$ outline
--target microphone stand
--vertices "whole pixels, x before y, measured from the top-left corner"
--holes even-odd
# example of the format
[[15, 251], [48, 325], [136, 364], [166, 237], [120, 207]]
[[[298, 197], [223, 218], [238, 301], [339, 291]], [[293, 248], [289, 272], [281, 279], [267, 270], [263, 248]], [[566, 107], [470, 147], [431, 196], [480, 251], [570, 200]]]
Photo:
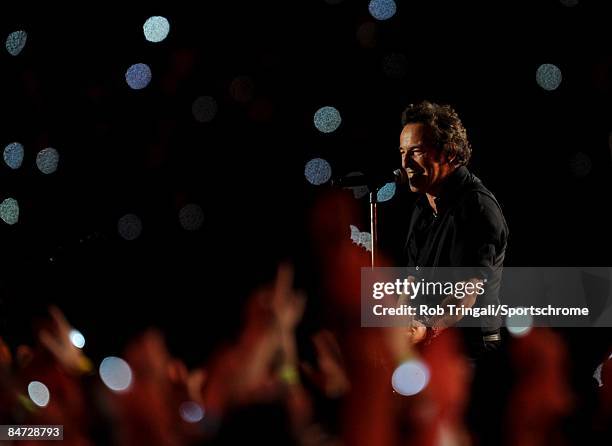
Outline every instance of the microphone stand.
[[[366, 184], [370, 193], [369, 192], [370, 202], [370, 221], [371, 243], [371, 267], [375, 268], [378, 262], [377, 256], [378, 254], [378, 239], [377, 216], [377, 206], [378, 200], [377, 195], [380, 188], [392, 178], [384, 177], [379, 176], [370, 177], [366, 177], [368, 181]], [[341, 179], [332, 181], [332, 185], [343, 187], [353, 187], [364, 184], [354, 181], [346, 181], [346, 178], [339, 178]], [[402, 169], [397, 169], [393, 172], [394, 176], [394, 181], [397, 185], [406, 182], [407, 178], [405, 173]], [[383, 185], [379, 185], [382, 181]]]
[[371, 241], [371, 267], [375, 268], [377, 261], [376, 257], [378, 249], [377, 209], [377, 194], [379, 188], [373, 185], [368, 186], [370, 191], [369, 195], [370, 199], [370, 219]]

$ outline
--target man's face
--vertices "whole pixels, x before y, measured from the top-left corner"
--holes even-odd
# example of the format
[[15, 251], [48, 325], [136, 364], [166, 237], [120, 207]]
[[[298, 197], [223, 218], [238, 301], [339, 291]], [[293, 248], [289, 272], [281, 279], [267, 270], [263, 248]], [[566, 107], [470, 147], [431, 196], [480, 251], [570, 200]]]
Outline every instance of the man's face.
[[436, 194], [439, 186], [446, 177], [452, 171], [452, 167], [444, 155], [439, 152], [442, 152], [432, 145], [428, 127], [422, 123], [410, 123], [404, 126], [400, 136], [400, 151], [402, 162], [402, 166], [408, 176], [410, 188], [412, 192]]

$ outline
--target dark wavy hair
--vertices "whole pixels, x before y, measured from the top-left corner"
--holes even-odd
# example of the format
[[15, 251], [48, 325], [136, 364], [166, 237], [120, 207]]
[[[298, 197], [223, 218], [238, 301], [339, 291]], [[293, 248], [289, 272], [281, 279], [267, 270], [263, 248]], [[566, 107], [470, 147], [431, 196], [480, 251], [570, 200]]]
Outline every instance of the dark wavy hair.
[[453, 164], [457, 166], [466, 165], [470, 160], [472, 149], [467, 137], [467, 133], [456, 111], [449, 105], [442, 105], [423, 100], [422, 102], [410, 105], [403, 111], [401, 119], [402, 123], [402, 127], [410, 123], [423, 123], [430, 129], [432, 138], [433, 145], [446, 154], [447, 158], [454, 158]]

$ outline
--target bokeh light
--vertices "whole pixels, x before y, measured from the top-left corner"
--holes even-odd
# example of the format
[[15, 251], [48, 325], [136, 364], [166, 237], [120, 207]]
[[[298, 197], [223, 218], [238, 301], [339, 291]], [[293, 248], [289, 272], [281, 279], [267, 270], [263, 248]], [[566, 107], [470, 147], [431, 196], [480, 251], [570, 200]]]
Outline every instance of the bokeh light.
[[533, 323], [533, 317], [529, 314], [518, 314], [506, 317], [506, 323], [508, 332], [515, 337], [522, 337], [526, 335], [531, 331]]
[[179, 408], [180, 415], [183, 420], [189, 423], [196, 423], [202, 420], [204, 416], [204, 409], [198, 404], [192, 401], [188, 401], [181, 404]]
[[[365, 185], [360, 185], [362, 186], [358, 186], [347, 188], [351, 190], [352, 190], [353, 194], [356, 199], [360, 199], [367, 195], [369, 192], [369, 188]], [[352, 172], [346, 175], [348, 177], [360, 176], [364, 174], [361, 172]]]
[[396, 186], [395, 182], [389, 182], [391, 183], [386, 183], [383, 187], [378, 190], [377, 195], [377, 201], [379, 202], [383, 202], [391, 200], [395, 194], [396, 190]]
[[215, 99], [209, 96], [201, 96], [194, 101], [192, 105], [192, 113], [197, 122], [209, 122], [213, 120], [216, 115], [218, 111], [218, 105]]
[[326, 183], [330, 179], [332, 174], [332, 170], [330, 164], [325, 160], [321, 158], [315, 158], [310, 160], [306, 163], [304, 173], [306, 178], [308, 182], [314, 185], [320, 185]]
[[370, 232], [361, 232], [358, 227], [353, 225], [349, 225], [350, 230], [351, 234], [351, 241], [355, 244], [366, 249], [366, 251], [371, 252], [372, 246], [372, 240]]
[[152, 16], [146, 20], [143, 26], [143, 30], [146, 40], [150, 41], [155, 43], [163, 41], [167, 36], [169, 32], [170, 28], [169, 21], [165, 17], [159, 16]]
[[7, 51], [13, 56], [18, 56], [24, 48], [26, 44], [27, 38], [27, 33], [23, 30], [19, 30], [9, 34], [7, 37], [5, 46]]
[[59, 154], [57, 150], [53, 148], [49, 147], [42, 150], [38, 152], [36, 159], [36, 164], [39, 170], [44, 174], [49, 174], [54, 173], [57, 169], [59, 161]]
[[128, 363], [124, 360], [118, 357], [111, 356], [105, 358], [101, 363], [99, 369], [100, 378], [108, 388], [116, 392], [121, 392], [126, 390], [130, 387], [132, 380], [132, 372]]
[[404, 396], [410, 396], [415, 395], [422, 391], [427, 385], [429, 383], [430, 373], [426, 364], [419, 360], [415, 359], [411, 359], [400, 364], [394, 371], [392, 377], [392, 388], [398, 393]]
[[85, 343], [85, 339], [81, 332], [75, 329], [72, 329], [69, 334], [69, 337], [72, 344], [76, 347], [80, 349], [84, 347]]
[[17, 200], [10, 198], [6, 198], [0, 205], [0, 217], [6, 224], [12, 225], [18, 222], [19, 216], [19, 206]]
[[[604, 385], [602, 377], [602, 373], [604, 365], [605, 365], [606, 361], [602, 362], [604, 363], [599, 364], [599, 365], [595, 370], [593, 376], [593, 378], [597, 381], [598, 385], [598, 387], [603, 387]], [[612, 352], [607, 359], [607, 361], [608, 361], [612, 359]]]
[[179, 212], [179, 220], [182, 227], [186, 230], [190, 231], [194, 231], [198, 229], [202, 226], [204, 219], [204, 214], [202, 208], [197, 204], [190, 203], [184, 206]]
[[397, 10], [396, 4], [394, 0], [371, 0], [368, 8], [371, 15], [377, 20], [383, 21], [389, 19], [394, 16]]
[[125, 78], [127, 83], [132, 89], [139, 90], [145, 88], [150, 82], [152, 78], [151, 70], [149, 66], [143, 63], [138, 63], [129, 67], [125, 74]]
[[24, 157], [24, 149], [23, 145], [17, 142], [14, 142], [7, 145], [4, 150], [3, 155], [4, 160], [8, 167], [12, 169], [18, 169], [22, 164]]
[[40, 407], [46, 407], [50, 400], [50, 394], [49, 390], [46, 385], [41, 382], [37, 381], [33, 381], [28, 384], [28, 394], [33, 403]]
[[545, 90], [552, 91], [558, 88], [561, 83], [562, 79], [562, 74], [560, 69], [556, 66], [552, 64], [541, 64], [538, 68], [536, 72], [536, 81], [539, 86]]
[[317, 110], [314, 115], [314, 125], [320, 132], [325, 133], [329, 133], [333, 132], [338, 129], [341, 123], [341, 117], [339, 111], [335, 108], [330, 106], [326, 106]]
[[129, 241], [137, 239], [141, 235], [142, 229], [142, 223], [140, 219], [137, 215], [133, 214], [127, 214], [119, 219], [117, 227], [120, 235], [124, 239]]

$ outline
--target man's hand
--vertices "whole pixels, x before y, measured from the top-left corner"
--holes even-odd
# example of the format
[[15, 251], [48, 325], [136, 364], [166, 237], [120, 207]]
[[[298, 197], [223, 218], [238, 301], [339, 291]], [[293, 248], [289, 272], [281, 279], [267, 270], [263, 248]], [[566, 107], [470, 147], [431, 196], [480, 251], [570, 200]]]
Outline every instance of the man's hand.
[[[411, 301], [411, 295], [409, 294], [400, 294], [398, 298], [398, 306], [404, 305], [405, 304], [409, 304]], [[409, 284], [410, 283], [416, 280], [414, 276], [408, 276], [407, 280]]]
[[82, 351], [73, 345], [70, 339], [71, 326], [59, 308], [51, 305], [49, 312], [51, 319], [51, 325], [50, 329], [42, 329], [38, 335], [39, 342], [45, 347], [66, 370], [77, 374], [90, 372], [93, 368], [91, 361], [82, 353]]
[[444, 299], [440, 305], [445, 308], [445, 314], [440, 316], [434, 316], [429, 321], [431, 327], [439, 331], [445, 329], [454, 325], [464, 317], [459, 313], [454, 315], [450, 315], [446, 307], [451, 304], [458, 306], [456, 307], [471, 308], [475, 304], [478, 294], [477, 295], [478, 284], [482, 284], [483, 280], [479, 278], [473, 278], [462, 283], [471, 283], [475, 285], [472, 288], [472, 292], [465, 291], [464, 297], [458, 298], [453, 295], [451, 295]]
[[406, 334], [410, 343], [413, 345], [418, 343], [425, 339], [427, 331], [427, 327], [421, 322], [415, 319], [412, 320], [411, 326], [406, 329]]

